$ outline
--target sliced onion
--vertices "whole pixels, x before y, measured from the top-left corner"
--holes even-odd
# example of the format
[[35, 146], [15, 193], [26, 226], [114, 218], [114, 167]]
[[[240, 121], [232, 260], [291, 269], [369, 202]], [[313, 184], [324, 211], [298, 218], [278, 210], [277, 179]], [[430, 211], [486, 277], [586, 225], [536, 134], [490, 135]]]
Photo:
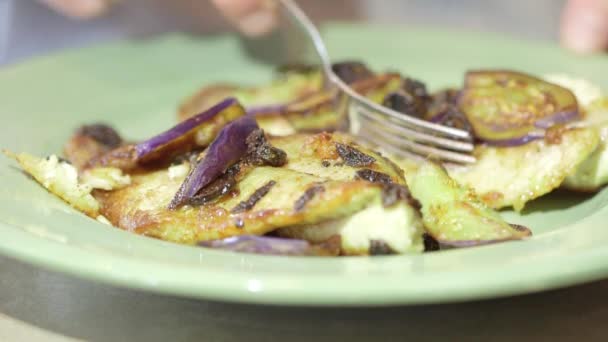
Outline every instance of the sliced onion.
[[476, 137], [491, 144], [501, 144], [511, 146], [524, 143], [537, 138], [533, 133], [539, 129], [547, 129], [555, 125], [575, 120], [579, 118], [578, 104], [575, 95], [569, 90], [526, 74], [511, 71], [491, 70], [467, 72], [464, 88], [458, 101], [459, 106], [472, 126]]
[[340, 248], [339, 239], [331, 239], [324, 243], [314, 245], [305, 240], [283, 238], [263, 236], [245, 235], [226, 238], [219, 240], [203, 241], [198, 244], [203, 247], [227, 250], [235, 252], [249, 253], [269, 255], [309, 256], [313, 255], [320, 256], [338, 255]]
[[197, 129], [222, 114], [227, 117], [227, 122], [231, 119], [244, 115], [244, 110], [235, 98], [227, 98], [203, 112], [188, 119], [168, 130], [136, 145], [135, 148], [138, 160], [143, 161], [148, 161], [156, 156], [164, 155], [167, 151], [171, 151], [191, 148], [195, 144]]
[[201, 189], [209, 184], [225, 172], [228, 168], [234, 164], [244, 155], [247, 150], [246, 138], [254, 131], [259, 128], [255, 120], [252, 116], [243, 116], [225, 126], [208, 148], [203, 160], [195, 166], [182, 184], [169, 206], [170, 209], [174, 209], [184, 204], [196, 195]]

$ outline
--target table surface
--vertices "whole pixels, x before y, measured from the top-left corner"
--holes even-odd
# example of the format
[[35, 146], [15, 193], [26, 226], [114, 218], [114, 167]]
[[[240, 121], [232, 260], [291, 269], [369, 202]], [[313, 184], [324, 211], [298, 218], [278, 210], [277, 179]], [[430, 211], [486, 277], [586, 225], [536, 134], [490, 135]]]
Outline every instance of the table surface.
[[554, 341], [565, 341], [583, 337], [588, 341], [605, 340], [606, 322], [608, 315], [608, 280], [554, 291], [508, 298], [456, 304], [386, 308], [302, 308], [236, 304], [194, 300], [140, 292], [82, 280], [36, 268], [18, 261], [0, 257], [0, 341], [22, 341], [24, 336], [29, 340], [59, 341], [75, 339], [124, 341], [176, 341], [198, 339], [209, 341], [267, 341], [271, 338], [300, 341], [339, 341], [347, 337], [351, 342], [396, 337], [418, 341], [456, 338], [486, 341], [532, 341], [550, 338]]
[[[502, 299], [456, 304], [390, 308], [304, 308], [233, 304], [185, 299], [139, 292], [78, 279], [40, 269], [24, 263], [0, 256], [0, 341], [66, 341], [75, 339], [129, 341], [186, 340], [195, 339], [209, 341], [266, 341], [270, 339], [329, 341], [351, 340], [358, 341], [395, 337], [420, 341], [450, 337], [469, 340], [518, 341], [549, 339], [564, 341], [582, 337], [589, 341], [604, 340], [605, 321], [608, 316], [608, 280], [549, 292]], [[555, 39], [559, 8], [563, 0], [509, 1], [466, 0], [455, 3], [448, 0], [403, 2], [395, 0], [379, 2], [371, 1], [341, 2], [339, 12], [326, 11], [327, 2], [310, 0], [307, 4], [313, 12], [317, 6], [317, 18], [324, 14], [331, 18], [338, 16], [351, 19], [355, 16], [368, 20], [496, 30], [536, 39]], [[123, 31], [131, 30], [136, 13], [126, 10], [107, 19], [112, 30], [99, 31], [100, 23], [70, 23], [45, 11], [33, 1], [0, 0], [0, 64], [18, 60], [30, 55], [83, 43], [118, 38]], [[31, 20], [7, 20], [2, 19], [8, 9], [17, 14], [43, 24], [30, 26]], [[143, 9], [151, 0], [134, 0], [132, 9]], [[343, 9], [343, 3], [359, 3], [359, 11]]]

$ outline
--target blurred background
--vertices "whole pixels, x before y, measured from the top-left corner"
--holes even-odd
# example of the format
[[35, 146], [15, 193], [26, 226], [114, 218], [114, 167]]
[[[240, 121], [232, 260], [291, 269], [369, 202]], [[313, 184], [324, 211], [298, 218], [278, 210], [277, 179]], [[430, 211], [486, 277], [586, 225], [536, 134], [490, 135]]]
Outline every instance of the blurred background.
[[[82, 21], [66, 18], [50, 10], [34, 0], [0, 0], [0, 64], [14, 63], [29, 57], [62, 49], [87, 45], [119, 39], [147, 37], [169, 31], [186, 31], [200, 33], [216, 33], [232, 29], [207, 0], [123, 0], [106, 15], [92, 20]], [[320, 22], [332, 20], [354, 20], [422, 27], [438, 27], [463, 30], [492, 31], [524, 39], [557, 41], [560, 11], [566, 0], [384, 0], [380, 1], [370, 0], [301, 0], [300, 3], [314, 19]]]

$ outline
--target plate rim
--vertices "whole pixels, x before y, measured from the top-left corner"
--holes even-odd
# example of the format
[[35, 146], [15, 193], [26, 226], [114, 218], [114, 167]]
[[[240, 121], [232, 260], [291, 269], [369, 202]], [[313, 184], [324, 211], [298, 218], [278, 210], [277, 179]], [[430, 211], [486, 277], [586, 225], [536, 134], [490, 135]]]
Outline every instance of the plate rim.
[[[462, 279], [462, 275], [480, 277], [469, 270], [462, 273], [459, 279], [425, 288], [406, 284], [401, 288], [394, 284], [386, 283], [372, 289], [372, 281], [364, 281], [365, 286], [357, 289], [348, 289], [333, 286], [326, 292], [312, 291], [305, 286], [311, 282], [328, 281], [326, 276], [307, 276], [304, 283], [295, 284], [275, 275], [254, 276], [236, 271], [225, 272], [218, 278], [215, 270], [196, 269], [191, 266], [160, 264], [166, 275], [174, 273], [175, 277], [159, 277], [147, 276], [140, 269], [151, 270], [158, 269], [159, 262], [97, 252], [72, 245], [68, 245], [32, 234], [24, 227], [6, 222], [0, 217], [0, 227], [8, 241], [29, 241], [27, 248], [20, 248], [21, 243], [0, 242], [0, 253], [43, 268], [81, 278], [118, 286], [183, 297], [246, 303], [307, 306], [387, 306], [457, 302], [537, 292], [604, 278], [608, 275], [608, 246], [579, 251], [573, 255], [560, 255], [554, 258], [545, 257], [531, 268], [517, 270], [518, 265], [508, 265], [508, 269], [486, 271], [484, 275], [485, 282], [474, 286]], [[608, 194], [604, 194], [603, 207], [591, 216], [561, 229], [557, 233], [574, 227], [601, 224], [601, 217], [608, 218]], [[398, 25], [371, 24], [340, 24], [339, 27], [369, 27], [419, 32], [446, 33], [447, 29], [406, 28]], [[557, 275], [548, 265], [557, 262], [585, 265], [583, 268], [568, 269]], [[514, 40], [494, 33], [469, 32], [464, 30], [457, 33], [461, 35], [476, 35], [489, 39]], [[52, 54], [50, 58], [76, 52], [123, 44], [114, 42]], [[432, 276], [428, 274], [412, 280], [421, 284], [430, 280], [445, 278], [443, 273]], [[504, 280], [499, 274], [503, 272], [523, 276], [525, 280], [517, 279]], [[90, 265], [79, 261], [84, 258], [89, 260], [106, 259], [112, 262], [96, 262]], [[408, 280], [406, 276], [386, 275], [386, 279]], [[212, 280], [191, 282], [193, 278], [205, 276]], [[6, 70], [27, 65], [29, 61], [9, 66]], [[246, 258], [277, 258], [270, 256], [250, 256]], [[39, 250], [59, 252], [44, 255]], [[383, 258], [406, 258], [409, 256], [388, 256]], [[541, 42], [542, 48], [554, 45]], [[38, 61], [49, 57], [45, 56], [32, 59]], [[550, 238], [550, 233], [546, 233], [539, 237]], [[351, 279], [361, 280], [363, 274]], [[477, 248], [492, 248], [491, 245]], [[131, 272], [139, 267], [139, 272]], [[115, 264], [124, 264], [117, 268]]]

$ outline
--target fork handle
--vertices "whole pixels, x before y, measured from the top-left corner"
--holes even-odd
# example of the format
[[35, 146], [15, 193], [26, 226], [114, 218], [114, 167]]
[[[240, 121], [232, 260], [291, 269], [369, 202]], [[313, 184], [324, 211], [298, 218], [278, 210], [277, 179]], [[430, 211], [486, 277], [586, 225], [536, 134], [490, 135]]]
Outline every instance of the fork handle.
[[331, 79], [335, 79], [335, 76], [331, 68], [331, 61], [327, 49], [319, 31], [311, 20], [295, 1], [291, 0], [279, 0], [279, 1], [290, 17], [297, 25], [307, 33], [313, 44], [316, 52], [321, 61], [322, 66], [326, 75]]

